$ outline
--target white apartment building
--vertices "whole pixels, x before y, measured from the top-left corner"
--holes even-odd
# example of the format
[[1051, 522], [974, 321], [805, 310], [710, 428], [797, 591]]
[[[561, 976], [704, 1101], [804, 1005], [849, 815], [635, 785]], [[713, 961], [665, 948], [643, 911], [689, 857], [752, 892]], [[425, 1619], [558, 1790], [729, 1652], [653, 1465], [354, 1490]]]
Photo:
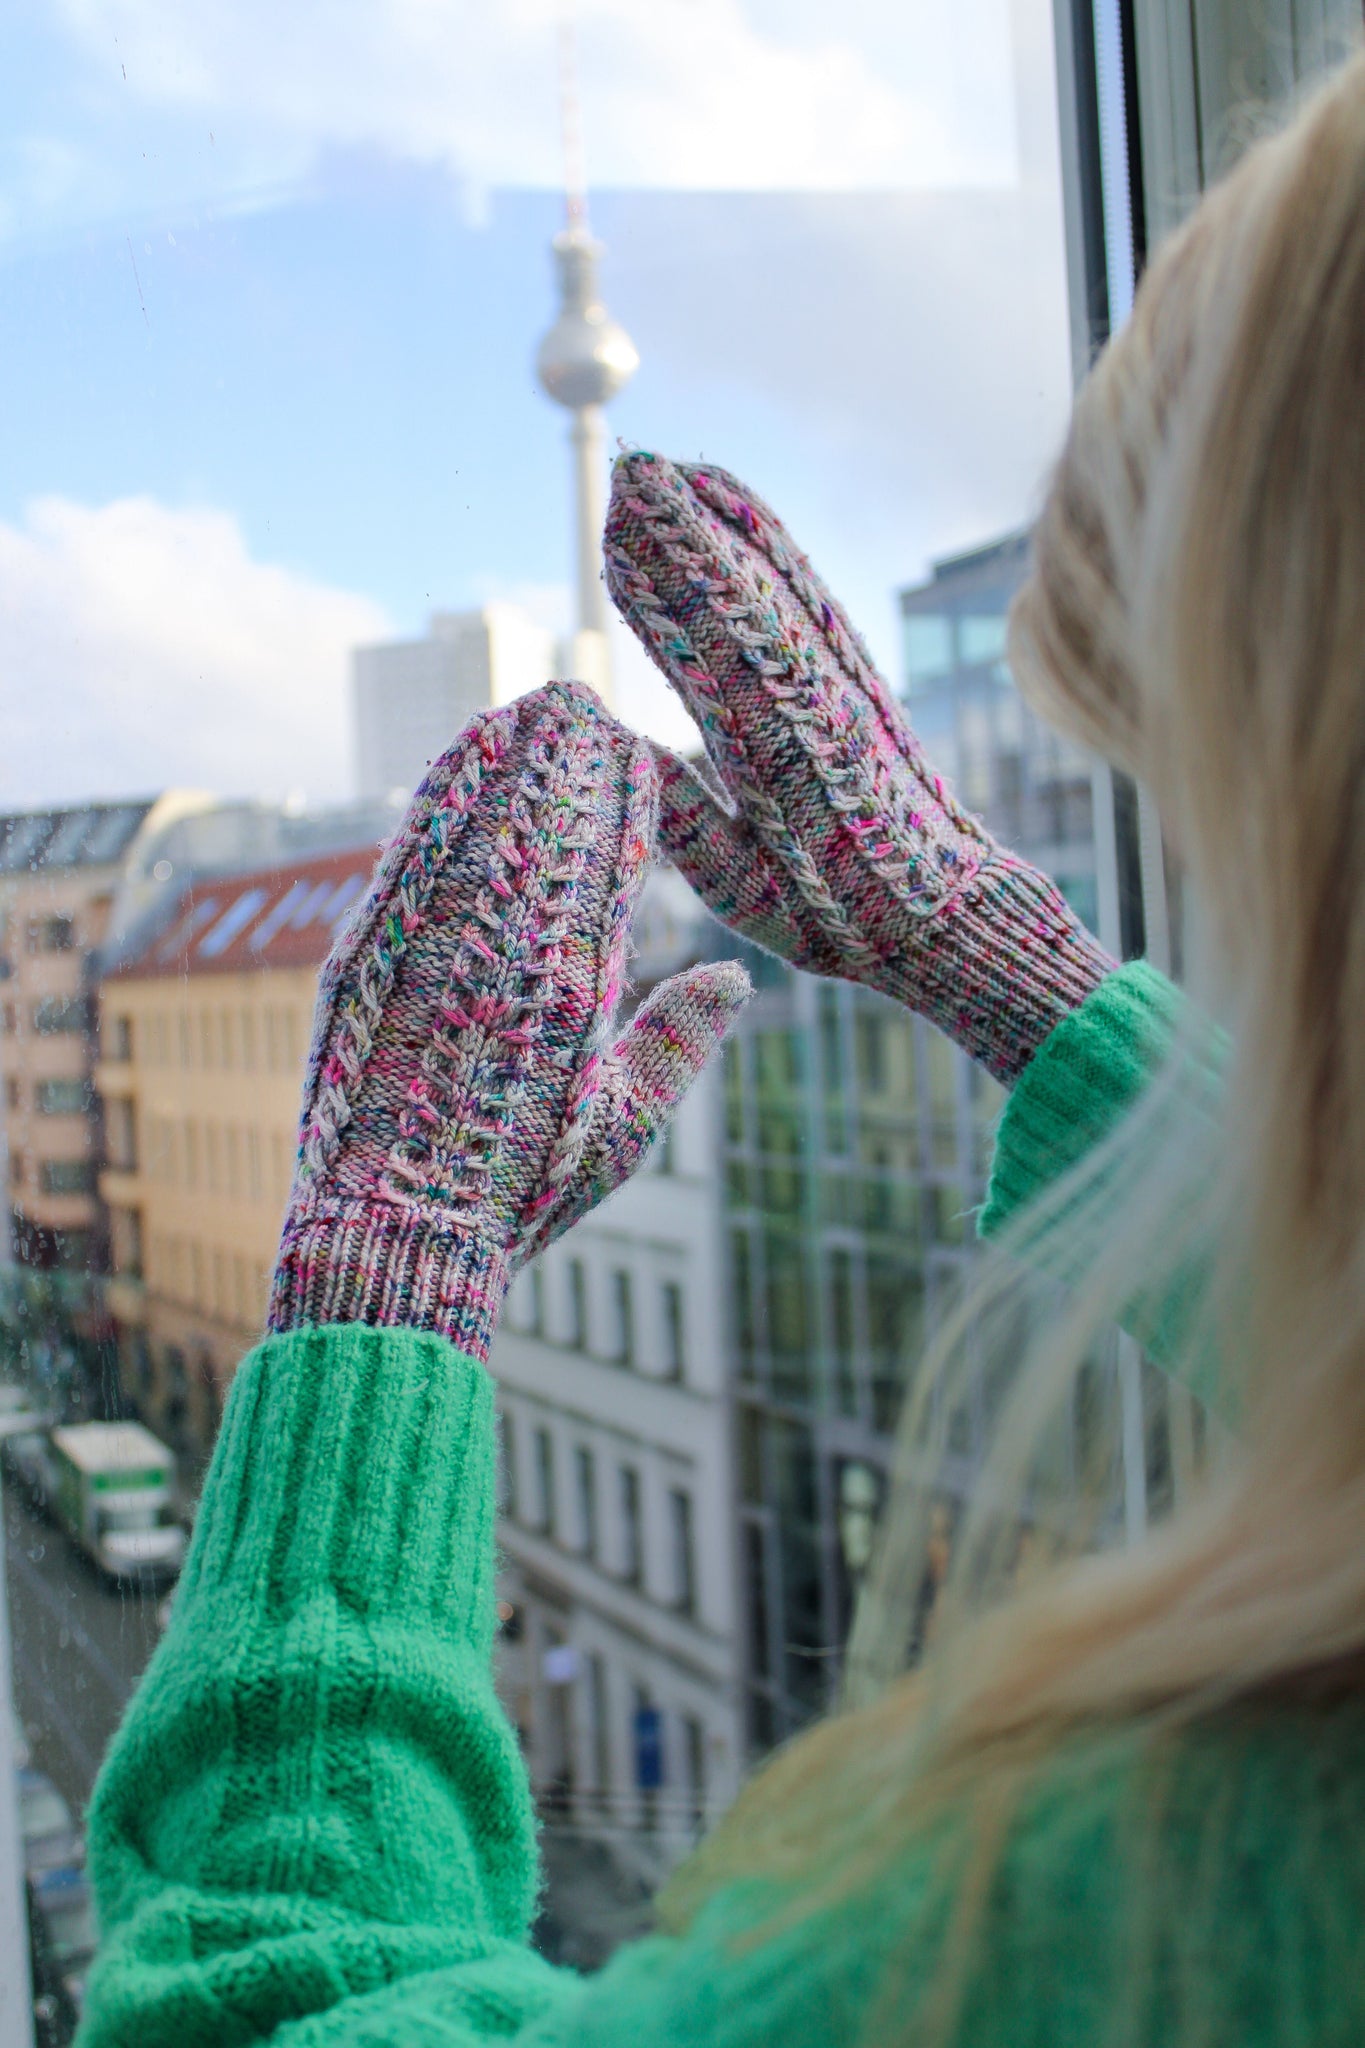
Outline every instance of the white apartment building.
[[[724, 1323], [719, 1064], [703, 1074], [647, 1168], [546, 1252], [514, 1287], [493, 1356], [503, 1426], [502, 1597], [506, 1616], [499, 1677], [543, 1808], [604, 1841], [627, 1869], [656, 1882], [738, 1790], [743, 1758], [733, 1544], [733, 1462]], [[635, 929], [638, 979], [647, 983], [698, 954], [698, 911], [684, 884], [670, 871], [652, 877]]]
[[433, 613], [426, 637], [352, 650], [352, 701], [358, 795], [383, 799], [395, 792], [411, 793], [428, 767], [479, 710], [508, 701], [559, 674], [560, 650], [555, 635], [511, 604], [493, 603], [476, 610]]

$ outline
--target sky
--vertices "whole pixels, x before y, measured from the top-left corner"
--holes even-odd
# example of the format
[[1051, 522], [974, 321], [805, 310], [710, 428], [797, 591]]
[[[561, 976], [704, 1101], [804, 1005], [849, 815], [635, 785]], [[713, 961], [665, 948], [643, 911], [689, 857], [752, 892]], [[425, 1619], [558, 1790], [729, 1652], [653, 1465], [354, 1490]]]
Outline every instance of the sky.
[[[10, 104], [0, 139], [0, 797], [6, 808], [153, 791], [168, 784], [330, 801], [353, 787], [347, 657], [355, 644], [422, 632], [429, 612], [509, 597], [567, 624], [570, 547], [566, 417], [536, 390], [531, 360], [554, 310], [549, 242], [563, 214], [556, 0], [129, 0], [50, 0], [5, 13], [0, 54]], [[1064, 427], [1070, 382], [1048, 0], [578, 0], [577, 65], [593, 227], [605, 245], [603, 295], [640, 350], [641, 370], [609, 413], [610, 434], [678, 456], [721, 461], [767, 497], [855, 616], [889, 674], [898, 666], [894, 592], [941, 555], [982, 542], [1031, 516]], [[617, 650], [618, 707], [635, 725], [678, 743], [687, 720], [623, 631]]]

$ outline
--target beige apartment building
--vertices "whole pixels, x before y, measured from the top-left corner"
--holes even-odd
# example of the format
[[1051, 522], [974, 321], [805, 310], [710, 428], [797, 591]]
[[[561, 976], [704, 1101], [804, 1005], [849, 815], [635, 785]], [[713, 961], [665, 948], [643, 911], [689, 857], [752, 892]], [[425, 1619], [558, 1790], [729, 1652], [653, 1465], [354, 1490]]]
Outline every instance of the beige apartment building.
[[104, 1108], [106, 1159], [99, 1183], [109, 1214], [112, 1275], [105, 1292], [117, 1333], [124, 1395], [191, 1467], [206, 1460], [235, 1364], [261, 1333], [270, 1273], [293, 1172], [301, 1085], [318, 974], [342, 918], [368, 882], [373, 856], [367, 849], [301, 861], [292, 867], [197, 884], [184, 894], [172, 924], [106, 979], [101, 989], [102, 1053], [95, 1080]]
[[92, 991], [94, 954], [106, 937], [111, 906], [131, 854], [159, 809], [146, 800], [0, 817], [0, 1064], [11, 1251], [27, 1266], [101, 1271], [105, 1253], [97, 1190], [100, 1132], [92, 1080], [96, 1040]]

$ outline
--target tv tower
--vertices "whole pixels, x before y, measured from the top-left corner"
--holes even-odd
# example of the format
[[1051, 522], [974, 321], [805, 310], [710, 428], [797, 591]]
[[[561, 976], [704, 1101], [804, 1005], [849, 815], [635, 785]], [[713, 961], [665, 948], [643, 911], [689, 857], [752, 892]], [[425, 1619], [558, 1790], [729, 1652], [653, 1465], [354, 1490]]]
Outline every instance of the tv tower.
[[572, 644], [572, 673], [592, 685], [608, 703], [611, 699], [606, 606], [599, 566], [604, 507], [604, 407], [628, 382], [640, 364], [637, 350], [624, 329], [610, 318], [598, 294], [598, 265], [604, 248], [590, 234], [571, 19], [565, 18], [560, 25], [560, 80], [566, 196], [566, 224], [552, 242], [560, 295], [560, 313], [540, 344], [535, 365], [541, 387], [551, 399], [570, 410], [576, 566], [576, 618]]

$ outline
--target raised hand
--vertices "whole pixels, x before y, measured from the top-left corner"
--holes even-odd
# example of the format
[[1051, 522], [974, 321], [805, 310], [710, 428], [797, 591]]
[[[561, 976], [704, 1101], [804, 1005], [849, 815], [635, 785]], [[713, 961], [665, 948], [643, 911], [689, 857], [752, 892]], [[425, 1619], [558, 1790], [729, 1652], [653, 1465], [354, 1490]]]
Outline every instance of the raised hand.
[[610, 717], [584, 685], [556, 682], [476, 720], [430, 771], [322, 976], [304, 1098], [298, 1168], [277, 1262], [269, 1319], [271, 1330], [345, 1321], [437, 1330], [482, 1360], [514, 1270], [631, 1174], [750, 993], [747, 975], [735, 962], [698, 967], [659, 986], [613, 1044], [610, 1023], [624, 986], [628, 925], [654, 848], [658, 772], [648, 747]]
[[1081, 925], [1049, 879], [1002, 848], [956, 801], [931, 766], [853, 627], [768, 507], [727, 472], [635, 451], [616, 463], [605, 535], [606, 582], [614, 602], [699, 723], [709, 757], [710, 779], [661, 748], [660, 838], [675, 863], [718, 917], [758, 945], [816, 973], [863, 982], [929, 1017], [1008, 1085], [1058, 1021], [1081, 1001], [1114, 964]]

